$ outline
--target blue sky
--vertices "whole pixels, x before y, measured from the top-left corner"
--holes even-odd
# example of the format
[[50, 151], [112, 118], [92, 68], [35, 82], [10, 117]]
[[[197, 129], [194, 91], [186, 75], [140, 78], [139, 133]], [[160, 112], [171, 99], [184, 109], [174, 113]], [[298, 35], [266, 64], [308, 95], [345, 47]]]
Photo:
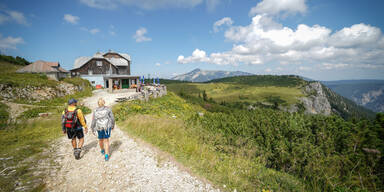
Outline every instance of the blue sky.
[[384, 0], [287, 0], [283, 1], [275, 0], [132, 0], [67, 0], [63, 1], [49, 0], [1, 0], [0, 5], [0, 53], [16, 56], [21, 56], [31, 61], [39, 60], [58, 61], [67, 69], [71, 69], [76, 58], [82, 56], [90, 56], [98, 51], [105, 52], [110, 49], [130, 54], [132, 59], [132, 74], [137, 75], [153, 75], [167, 77], [188, 72], [196, 68], [211, 70], [239, 70], [259, 74], [296, 74], [320, 80], [361, 79], [384, 79], [384, 19]]

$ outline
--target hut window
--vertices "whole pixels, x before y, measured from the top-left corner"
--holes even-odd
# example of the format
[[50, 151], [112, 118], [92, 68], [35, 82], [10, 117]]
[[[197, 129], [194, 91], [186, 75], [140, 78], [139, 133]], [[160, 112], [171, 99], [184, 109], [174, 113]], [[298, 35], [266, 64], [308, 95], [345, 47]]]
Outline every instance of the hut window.
[[96, 65], [99, 67], [103, 66], [102, 65], [102, 61], [96, 61]]

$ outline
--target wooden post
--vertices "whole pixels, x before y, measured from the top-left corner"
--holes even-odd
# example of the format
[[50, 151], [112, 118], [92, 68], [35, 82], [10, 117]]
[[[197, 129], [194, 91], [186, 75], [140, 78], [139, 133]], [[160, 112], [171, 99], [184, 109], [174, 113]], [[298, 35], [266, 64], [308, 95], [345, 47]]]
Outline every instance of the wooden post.
[[108, 79], [109, 87], [109, 92], [112, 92], [113, 90], [113, 83], [112, 79]]

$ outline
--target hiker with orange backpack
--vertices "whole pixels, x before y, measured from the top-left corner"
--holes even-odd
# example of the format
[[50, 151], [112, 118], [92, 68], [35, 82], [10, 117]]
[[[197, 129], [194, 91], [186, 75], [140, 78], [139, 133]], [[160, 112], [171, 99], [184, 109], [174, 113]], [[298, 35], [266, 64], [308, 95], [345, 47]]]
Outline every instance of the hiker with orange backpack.
[[[80, 159], [81, 149], [84, 143], [84, 133], [85, 132], [86, 135], [88, 131], [88, 129], [86, 124], [86, 120], [81, 109], [77, 108], [77, 100], [76, 100], [72, 98], [68, 102], [68, 107], [63, 111], [62, 116], [62, 126], [63, 134], [67, 134], [69, 140], [70, 138], [71, 140], [74, 152], [75, 159]], [[80, 141], [77, 143], [76, 137]]]

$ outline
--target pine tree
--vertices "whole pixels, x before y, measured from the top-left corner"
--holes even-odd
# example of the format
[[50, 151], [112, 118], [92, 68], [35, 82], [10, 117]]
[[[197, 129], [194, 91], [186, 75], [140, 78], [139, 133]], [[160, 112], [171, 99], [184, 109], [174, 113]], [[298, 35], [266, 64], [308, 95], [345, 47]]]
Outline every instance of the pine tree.
[[203, 100], [206, 101], [208, 100], [208, 97], [205, 90], [203, 90]]

